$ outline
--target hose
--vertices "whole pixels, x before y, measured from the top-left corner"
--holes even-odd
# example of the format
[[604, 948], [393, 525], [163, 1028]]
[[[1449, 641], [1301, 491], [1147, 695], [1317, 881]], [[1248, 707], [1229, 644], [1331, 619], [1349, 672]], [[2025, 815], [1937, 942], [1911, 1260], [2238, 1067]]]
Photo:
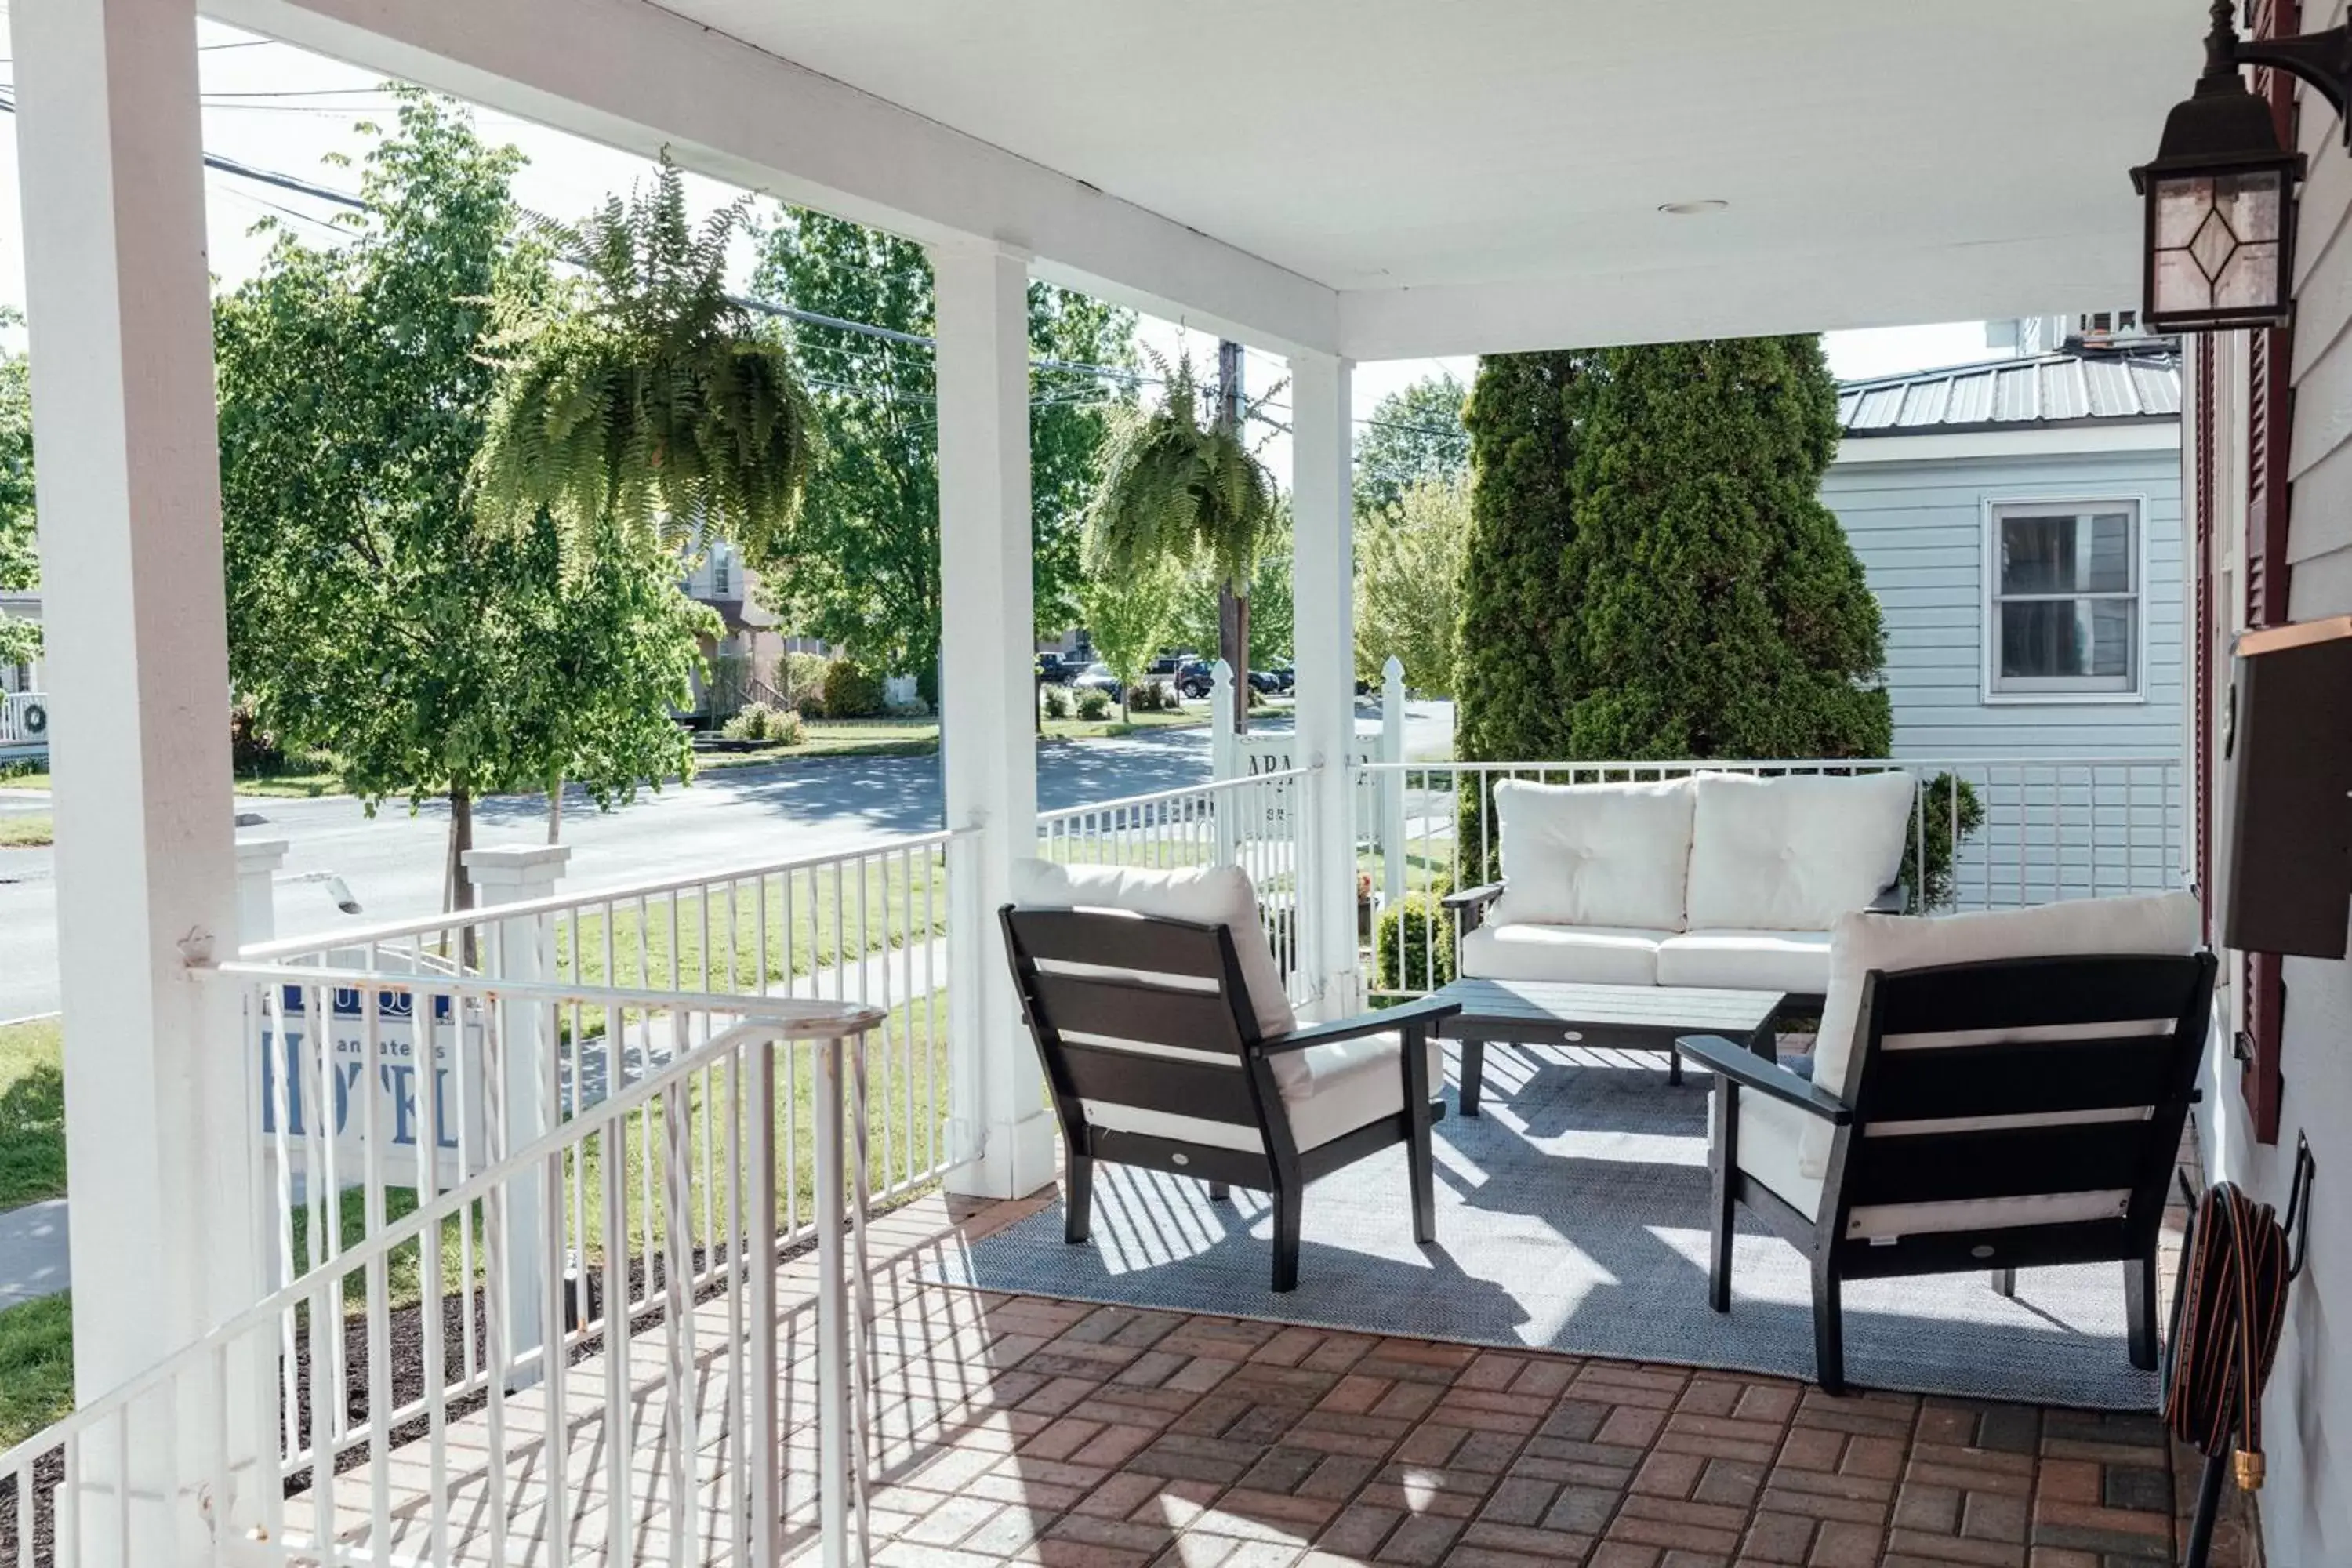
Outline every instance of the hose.
[[2166, 1422], [2173, 1436], [2216, 1461], [2235, 1448], [2235, 1475], [2241, 1489], [2257, 1489], [2263, 1480], [2261, 1422], [2262, 1390], [2269, 1376], [2283, 1332], [2287, 1290], [2295, 1271], [2288, 1232], [2269, 1205], [2255, 1203], [2233, 1184], [2216, 1183], [2195, 1201], [2184, 1253], [2164, 1376]]

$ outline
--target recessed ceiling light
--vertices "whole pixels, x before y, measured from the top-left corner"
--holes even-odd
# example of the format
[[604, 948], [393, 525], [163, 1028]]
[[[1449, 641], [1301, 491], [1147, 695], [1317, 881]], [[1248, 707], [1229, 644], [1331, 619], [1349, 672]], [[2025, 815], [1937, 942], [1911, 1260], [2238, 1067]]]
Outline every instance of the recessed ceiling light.
[[1717, 213], [1727, 208], [1727, 202], [1718, 199], [1701, 199], [1664, 203], [1657, 211], [1671, 216], [1698, 216]]

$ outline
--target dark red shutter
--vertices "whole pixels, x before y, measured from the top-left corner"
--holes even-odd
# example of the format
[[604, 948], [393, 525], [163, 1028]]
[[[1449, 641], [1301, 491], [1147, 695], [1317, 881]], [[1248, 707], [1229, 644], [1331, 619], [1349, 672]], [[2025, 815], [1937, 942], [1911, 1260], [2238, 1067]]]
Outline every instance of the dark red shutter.
[[[2293, 412], [2293, 330], [2257, 330], [2250, 340], [2248, 452], [2248, 505], [2244, 554], [2242, 625], [2251, 629], [2284, 624], [2289, 619], [2290, 452]], [[2273, 953], [2243, 954], [2244, 1024], [2238, 1045], [2242, 1064], [2242, 1089], [2260, 1142], [2276, 1142], [2283, 1090], [2282, 1038], [2285, 1001], [2281, 957]], [[2296, 145], [2295, 85], [2284, 72], [2258, 70], [2252, 86], [2269, 100], [2283, 146]], [[2292, 34], [2300, 26], [2298, 0], [2265, 0], [2255, 8], [2255, 37]]]

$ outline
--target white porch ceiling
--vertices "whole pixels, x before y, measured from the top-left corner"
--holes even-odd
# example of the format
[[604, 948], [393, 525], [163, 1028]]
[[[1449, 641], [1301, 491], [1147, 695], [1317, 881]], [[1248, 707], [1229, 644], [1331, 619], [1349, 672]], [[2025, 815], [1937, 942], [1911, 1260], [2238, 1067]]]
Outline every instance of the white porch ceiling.
[[[667, 145], [705, 171], [932, 241], [974, 236], [1034, 250], [1042, 272], [1273, 348], [1308, 348], [1369, 359], [2107, 309], [2137, 300], [2140, 217], [2125, 171], [2146, 157], [2201, 62], [2203, 0], [1194, 0], [1181, 7], [1100, 0], [204, 0], [222, 17], [629, 147]], [[1708, 216], [1665, 216], [1661, 203], [1725, 201]]]
[[[672, 10], [1342, 291], [1342, 339], [1351, 353], [1461, 352], [1573, 326], [1583, 338], [1878, 323], [2113, 305], [2137, 298], [2137, 210], [2125, 171], [2151, 153], [2166, 110], [2189, 87], [2200, 61], [2201, 0], [1973, 0], [1954, 5], [1864, 0], [1660, 0], [1636, 5], [1554, 0], [1199, 0], [1181, 7], [1084, 0], [866, 0], [848, 5], [768, 0], [658, 0]], [[1661, 216], [1660, 204], [1696, 198], [1730, 204], [1706, 218]]]

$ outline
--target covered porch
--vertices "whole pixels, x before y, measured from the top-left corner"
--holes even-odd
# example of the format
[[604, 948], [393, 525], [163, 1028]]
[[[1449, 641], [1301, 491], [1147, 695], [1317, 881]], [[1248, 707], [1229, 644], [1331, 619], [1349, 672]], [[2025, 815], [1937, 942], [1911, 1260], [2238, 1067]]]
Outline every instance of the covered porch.
[[[1496, 777], [1667, 777], [1697, 762], [1415, 763], [1359, 730], [1352, 630], [1351, 365], [1370, 360], [2110, 309], [2137, 289], [2138, 211], [2123, 179], [2191, 65], [2199, 6], [1998, 5], [1942, 17], [1701, 7], [1664, 88], [1654, 18], [1503, 9], [1437, 37], [1419, 12], [1219, 8], [1183, 49], [1234, 135], [1132, 111], [1136, 68], [1169, 46], [1145, 21], [1058, 5], [1018, 26], [924, 4], [823, 16], [635, 0], [220, 0], [206, 15], [922, 241], [937, 279], [946, 816], [940, 831], [814, 858], [783, 841], [650, 883], [558, 892], [560, 859], [493, 848], [472, 868], [488, 912], [322, 936], [277, 932], [265, 898], [271, 850], [234, 830], [192, 0], [27, 5], [16, 20], [53, 733], [81, 1415], [5, 1460], [17, 1501], [0, 1550], [81, 1563], [485, 1561], [1591, 1562], [2168, 1561], [2170, 1458], [2149, 1423], [1904, 1394], [1832, 1401], [1783, 1379], [1415, 1339], [1213, 1316], [942, 1288], [927, 1265], [1047, 1201], [1059, 1171], [1055, 1125], [993, 922], [1020, 858], [1246, 868], [1301, 1014], [1328, 1019], [1441, 977], [1373, 974], [1361, 915], [1477, 877], [1455, 805]], [[1041, 815], [1031, 729], [1028, 280], [1082, 289], [1283, 356], [1298, 629], [1296, 732], [1229, 749], [1206, 785]], [[1960, 909], [2177, 887], [2190, 852], [2190, 785], [2176, 758], [1735, 759], [1768, 773], [1896, 770], [1980, 786], [1990, 817], [1954, 868]], [[477, 1089], [377, 1101], [330, 1047], [373, 1056], [396, 1028]], [[2038, 91], [2035, 60], [2105, 61], [2062, 99]], [[1909, 820], [1922, 843], [1959, 798], [1922, 786]], [[411, 1332], [447, 1376], [400, 1381]], [[295, 1101], [387, 1131], [349, 1142]], [[1213, 43], [1220, 30], [1255, 40], [1238, 68]], [[1461, 110], [1398, 115], [1401, 96]]]

